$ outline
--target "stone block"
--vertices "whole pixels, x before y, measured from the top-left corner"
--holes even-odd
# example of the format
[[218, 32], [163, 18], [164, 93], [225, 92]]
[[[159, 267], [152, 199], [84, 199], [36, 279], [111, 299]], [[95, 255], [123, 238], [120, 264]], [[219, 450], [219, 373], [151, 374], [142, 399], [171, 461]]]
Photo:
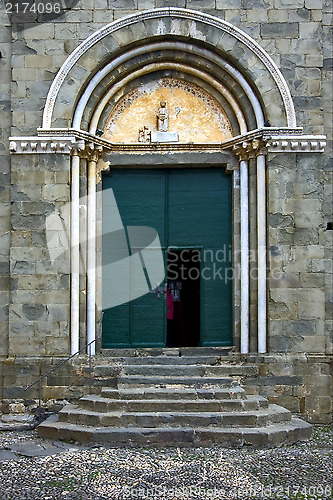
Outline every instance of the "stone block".
[[298, 22], [303, 23], [307, 21], [310, 21], [310, 11], [306, 9], [302, 8], [299, 9], [291, 10], [288, 11], [288, 22]]
[[199, 8], [201, 9], [205, 9], [209, 8], [214, 9], [215, 7], [215, 0], [186, 0], [186, 7], [190, 9], [194, 9], [195, 10]]
[[323, 302], [325, 294], [321, 289], [316, 288], [308, 289], [289, 288], [287, 289], [271, 289], [271, 295], [272, 299], [278, 302], [308, 302], [310, 305], [312, 301]]
[[40, 215], [33, 215], [33, 214], [28, 216], [24, 215], [19, 215], [13, 214], [12, 217], [12, 225], [13, 229], [34, 230], [32, 229], [41, 230], [45, 228], [45, 217]]
[[12, 71], [12, 75], [13, 81], [20, 81], [18, 82], [27, 81], [35, 81], [37, 80], [37, 76], [36, 69], [18, 68], [14, 68]]
[[277, 9], [293, 8], [291, 9], [299, 8], [303, 8], [304, 6], [304, 0], [274, 0], [274, 7]]
[[299, 302], [298, 307], [298, 315], [299, 319], [325, 319], [325, 303], [321, 302], [313, 302], [313, 300], [310, 304], [307, 302]]
[[273, 320], [281, 319], [288, 320], [296, 320], [297, 318], [297, 304], [293, 303], [281, 303], [269, 302], [268, 307], [269, 313], [269, 317]]
[[321, 10], [323, 7], [323, 0], [305, 0], [305, 8], [308, 9], [317, 9]]
[[300, 286], [303, 288], [309, 288], [316, 287], [321, 288], [324, 286], [325, 282], [325, 277], [324, 273], [300, 273]]
[[270, 279], [270, 287], [273, 288], [295, 288], [299, 287], [299, 274], [297, 273], [274, 273]]
[[138, 0], [138, 9], [139, 11], [148, 9], [152, 9], [155, 8], [155, 0]]
[[[289, 12], [286, 8], [285, 10], [279, 9], [271, 9], [267, 11], [268, 18], [268, 22], [287, 22], [288, 20], [288, 14]], [[286, 42], [288, 42], [287, 39]]]
[[315, 211], [308, 211], [304, 212], [298, 211], [295, 214], [295, 223], [296, 227], [301, 228], [309, 228], [318, 227], [322, 224], [323, 220], [323, 216], [322, 213]]
[[247, 22], [252, 23], [268, 22], [268, 14], [266, 10], [250, 9], [252, 10], [247, 10], [246, 14], [247, 16]]
[[307, 352], [316, 353], [325, 352], [326, 344], [326, 340], [324, 336], [315, 335], [317, 336], [312, 336], [306, 337], [299, 341], [300, 342], [295, 342], [293, 351], [297, 352]]
[[66, 184], [56, 184], [54, 185], [47, 185], [42, 187], [42, 195], [43, 199], [53, 201], [69, 201], [70, 197], [70, 190], [68, 185]]
[[48, 307], [48, 314], [50, 321], [58, 322], [67, 321], [69, 320], [70, 316], [69, 295], [68, 296], [68, 303], [62, 304], [49, 304]]
[[84, 10], [71, 10], [66, 13], [66, 24], [69, 23], [88, 23], [92, 22], [93, 18], [93, 12], [92, 10], [88, 10], [86, 6]]
[[311, 271], [314, 273], [324, 272], [325, 270], [325, 260], [323, 259], [312, 259], [311, 262]]
[[25, 25], [26, 29], [24, 33], [24, 37], [27, 41], [30, 40], [44, 40], [51, 41], [54, 37], [56, 24], [52, 23], [47, 23], [43, 24], [35, 23], [26, 23]]
[[312, 22], [307, 22], [305, 23], [300, 23], [300, 27], [299, 34], [300, 38], [305, 39], [319, 38], [318, 37], [318, 33], [317, 33], [320, 28], [320, 23]]
[[56, 24], [54, 25], [55, 33], [55, 39], [58, 40], [63, 40], [65, 41], [78, 38], [77, 37], [77, 24], [72, 22], [73, 23], [60, 24]]
[[216, 0], [216, 8], [219, 9], [236, 9], [247, 8], [244, 6], [243, 8], [242, 1], [243, 0]]
[[289, 23], [277, 22], [275, 23], [261, 23], [261, 36], [264, 38], [274, 38], [278, 37], [291, 38], [298, 38], [299, 32], [299, 23]]
[[12, 262], [11, 263], [11, 273], [14, 274], [34, 274], [36, 270], [36, 263], [34, 262], [18, 261], [14, 261]]
[[25, 58], [25, 67], [28, 68], [40, 68], [51, 67], [52, 65], [52, 56], [48, 55], [42, 55], [39, 53], [35, 55], [26, 55]]
[[67, 353], [69, 356], [70, 352], [70, 340], [68, 336], [67, 338], [61, 337], [58, 338], [54, 336], [46, 336], [45, 341], [45, 349], [46, 355], [62, 355]]
[[323, 15], [322, 10], [311, 9], [311, 21], [318, 22], [324, 21], [323, 20]]

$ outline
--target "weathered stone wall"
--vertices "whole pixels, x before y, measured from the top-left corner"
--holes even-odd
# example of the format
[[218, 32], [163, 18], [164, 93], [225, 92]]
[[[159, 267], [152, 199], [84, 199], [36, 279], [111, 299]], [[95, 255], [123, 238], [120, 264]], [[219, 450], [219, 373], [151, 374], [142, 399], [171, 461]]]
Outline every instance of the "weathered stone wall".
[[331, 317], [330, 291], [332, 287], [327, 286], [331, 278], [327, 253], [331, 245], [330, 238], [332, 232], [326, 230], [324, 207], [325, 201], [325, 178], [323, 168], [323, 159], [322, 155], [302, 154], [268, 155], [268, 210], [269, 256], [271, 277], [270, 282], [268, 315], [270, 328], [269, 342], [270, 350], [281, 352], [332, 352], [332, 338], [328, 333]]
[[[9, 346], [8, 351], [10, 356], [39, 355], [51, 355], [68, 353], [69, 348], [69, 332], [70, 296], [69, 253], [64, 253], [54, 264], [50, 259], [48, 244], [53, 239], [52, 224], [46, 231], [46, 218], [70, 200], [70, 160], [68, 155], [57, 155], [56, 163], [52, 154], [43, 155], [21, 155], [13, 156], [11, 165], [12, 185], [11, 195], [12, 215], [11, 219], [12, 237], [10, 253], [11, 295], [9, 330]], [[69, 227], [69, 220], [63, 220], [64, 227]], [[53, 241], [52, 245], [60, 245], [60, 241]]]
[[8, 138], [10, 134], [11, 117], [11, 35], [9, 23], [2, 4], [0, 7], [0, 112], [1, 119], [0, 134], [0, 359], [7, 356], [8, 350], [8, 309], [10, 294], [9, 261], [10, 237], [10, 166], [9, 143]]
[[[282, 354], [246, 356], [240, 358], [248, 364], [254, 364], [258, 369], [258, 373], [252, 377], [241, 378], [241, 383], [248, 394], [259, 394], [268, 398], [270, 402], [288, 408], [291, 412], [312, 423], [332, 424], [332, 381], [333, 363], [332, 357], [318, 354], [287, 354]], [[233, 357], [237, 360], [237, 354]]]

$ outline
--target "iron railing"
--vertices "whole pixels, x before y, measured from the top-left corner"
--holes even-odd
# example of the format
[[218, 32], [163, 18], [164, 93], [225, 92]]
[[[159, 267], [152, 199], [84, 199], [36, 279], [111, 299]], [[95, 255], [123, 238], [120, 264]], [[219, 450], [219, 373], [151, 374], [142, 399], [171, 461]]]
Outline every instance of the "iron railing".
[[38, 406], [38, 423], [42, 422], [41, 421], [41, 398], [42, 380], [48, 376], [53, 372], [86, 349], [88, 349], [89, 363], [89, 394], [91, 394], [92, 388], [92, 359], [91, 348], [92, 344], [101, 338], [101, 333], [102, 321], [104, 312], [102, 312], [99, 328], [98, 334], [95, 339], [85, 345], [79, 350], [75, 353], [71, 355], [64, 360], [56, 366], [43, 375], [37, 380], [25, 388], [24, 391], [26, 391], [35, 385], [39, 383], [38, 390], [38, 397], [39, 401]]

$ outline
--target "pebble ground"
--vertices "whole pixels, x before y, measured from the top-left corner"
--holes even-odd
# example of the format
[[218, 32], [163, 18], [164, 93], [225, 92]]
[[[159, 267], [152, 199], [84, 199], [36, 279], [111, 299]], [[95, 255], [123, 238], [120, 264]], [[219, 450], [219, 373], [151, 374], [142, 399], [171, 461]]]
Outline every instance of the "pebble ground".
[[248, 447], [239, 449], [228, 449], [220, 447], [204, 448], [143, 447], [137, 448], [88, 447], [39, 439], [35, 431], [8, 431], [0, 433], [0, 500], [58, 500], [150, 499], [174, 500], [193, 499], [281, 499], [332, 499], [332, 466], [333, 428], [315, 427], [311, 440], [273, 449], [252, 449]]

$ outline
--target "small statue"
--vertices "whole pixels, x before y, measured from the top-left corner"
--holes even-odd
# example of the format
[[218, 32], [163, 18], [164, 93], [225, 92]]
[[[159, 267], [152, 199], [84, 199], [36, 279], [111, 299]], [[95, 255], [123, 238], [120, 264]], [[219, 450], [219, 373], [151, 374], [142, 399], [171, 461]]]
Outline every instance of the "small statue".
[[151, 135], [148, 126], [144, 126], [144, 128], [139, 130], [139, 142], [145, 142], [143, 143], [151, 142]]
[[168, 127], [169, 113], [167, 108], [166, 107], [166, 102], [162, 101], [164, 102], [160, 102], [160, 106], [161, 106], [158, 111], [157, 118], [157, 127], [159, 132], [166, 132], [168, 131]]

